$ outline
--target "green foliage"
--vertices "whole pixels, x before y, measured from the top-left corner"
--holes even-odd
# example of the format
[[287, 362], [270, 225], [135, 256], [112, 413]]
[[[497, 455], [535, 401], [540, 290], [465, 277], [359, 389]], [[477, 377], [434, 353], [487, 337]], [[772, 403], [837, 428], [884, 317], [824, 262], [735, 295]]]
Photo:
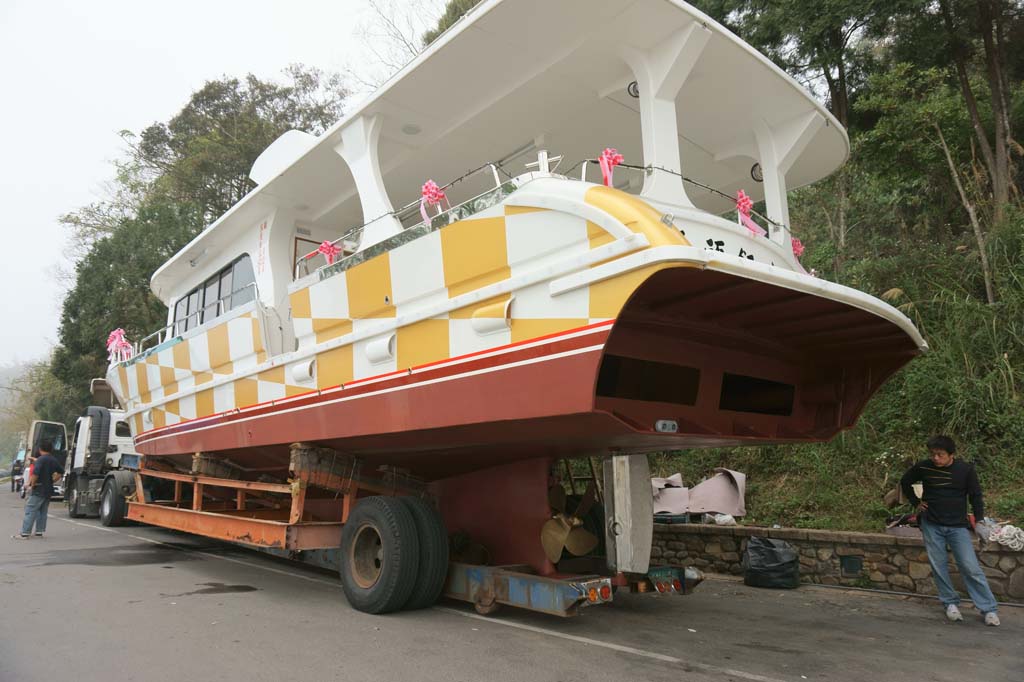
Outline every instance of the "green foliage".
[[426, 32], [423, 37], [423, 45], [427, 46], [435, 40], [445, 31], [480, 2], [482, 0], [449, 0], [435, 28]]

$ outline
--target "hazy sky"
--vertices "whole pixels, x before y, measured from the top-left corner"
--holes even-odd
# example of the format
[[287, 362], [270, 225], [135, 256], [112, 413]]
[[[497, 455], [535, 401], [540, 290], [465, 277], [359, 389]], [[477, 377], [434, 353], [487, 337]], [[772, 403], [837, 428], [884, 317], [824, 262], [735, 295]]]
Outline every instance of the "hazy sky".
[[4, 96], [0, 101], [0, 130], [3, 134], [0, 170], [0, 293], [0, 364], [44, 358], [57, 340], [60, 308], [66, 285], [58, 281], [59, 270], [72, 271], [74, 258], [57, 217], [101, 198], [103, 185], [114, 174], [110, 163], [123, 149], [116, 132], [126, 129], [138, 132], [151, 123], [170, 119], [206, 80], [252, 73], [264, 79], [277, 78], [284, 67], [293, 62], [338, 71], [359, 61], [358, 25], [369, 21], [365, 0], [231, 0], [179, 0], [174, 3], [104, 0], [70, 2], [47, 0], [0, 0], [0, 60]]

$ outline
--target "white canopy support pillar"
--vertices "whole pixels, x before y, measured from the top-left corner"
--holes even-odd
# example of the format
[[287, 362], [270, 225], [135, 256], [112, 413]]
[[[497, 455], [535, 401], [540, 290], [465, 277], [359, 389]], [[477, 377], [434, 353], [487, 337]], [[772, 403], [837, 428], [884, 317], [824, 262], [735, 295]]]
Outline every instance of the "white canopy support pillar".
[[760, 165], [762, 171], [767, 214], [770, 219], [785, 226], [786, 230], [769, 229], [771, 239], [785, 246], [790, 225], [787, 195], [786, 174], [814, 136], [825, 123], [825, 119], [815, 110], [777, 126], [771, 127], [763, 120], [756, 121], [754, 129]]
[[[625, 46], [620, 53], [632, 70], [637, 81], [640, 104], [644, 161], [645, 165], [664, 168], [681, 174], [679, 135], [675, 100], [711, 36], [711, 31], [702, 24], [694, 22], [688, 28], [673, 35], [647, 52]], [[641, 195], [668, 203], [692, 206], [680, 177], [655, 169], [645, 180]]]
[[341, 142], [333, 148], [345, 160], [352, 174], [360, 200], [364, 221], [373, 221], [365, 225], [358, 248], [362, 250], [402, 231], [402, 224], [393, 214], [393, 208], [381, 176], [378, 154], [378, 143], [382, 122], [381, 115], [361, 116], [347, 124], [341, 131]]

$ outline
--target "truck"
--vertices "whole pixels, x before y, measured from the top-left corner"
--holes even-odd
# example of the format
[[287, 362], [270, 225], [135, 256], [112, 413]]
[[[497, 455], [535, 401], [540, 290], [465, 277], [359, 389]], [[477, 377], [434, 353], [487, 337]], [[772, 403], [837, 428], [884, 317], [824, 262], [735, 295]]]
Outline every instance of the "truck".
[[124, 523], [126, 515], [126, 496], [134, 492], [135, 481], [132, 471], [138, 468], [139, 455], [135, 451], [131, 431], [122, 410], [104, 379], [94, 379], [89, 388], [95, 404], [88, 406], [76, 420], [70, 447], [70, 460], [65, 467], [63, 484], [68, 512], [70, 518], [99, 517], [104, 526], [118, 526]]

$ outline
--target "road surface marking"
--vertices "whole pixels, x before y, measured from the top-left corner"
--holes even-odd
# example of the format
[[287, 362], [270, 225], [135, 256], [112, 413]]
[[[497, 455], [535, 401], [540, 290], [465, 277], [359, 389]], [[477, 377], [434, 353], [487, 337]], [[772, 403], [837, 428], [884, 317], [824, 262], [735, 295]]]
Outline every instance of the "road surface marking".
[[[677, 657], [628, 646], [565, 633], [554, 630], [523, 624], [488, 616], [484, 616], [447, 607], [433, 606], [432, 610], [478, 620], [491, 624], [503, 626], [553, 637], [686, 667], [708, 673], [731, 676], [754, 682], [784, 682], [783, 680], [738, 670], [689, 661]], [[341, 588], [340, 583], [259, 564], [188, 548], [106, 527], [54, 516], [49, 518], [90, 529], [115, 533], [144, 542], [228, 562], [329, 586], [335, 588]]]
[[684, 666], [705, 672], [732, 676], [757, 682], [785, 682], [780, 679], [689, 661], [676, 657], [627, 646], [565, 633], [549, 629], [514, 622], [440, 606], [433, 606], [433, 610], [440, 611], [478, 620], [488, 623], [529, 631], [551, 637], [555, 637], [593, 646], [601, 647], [620, 652]]

